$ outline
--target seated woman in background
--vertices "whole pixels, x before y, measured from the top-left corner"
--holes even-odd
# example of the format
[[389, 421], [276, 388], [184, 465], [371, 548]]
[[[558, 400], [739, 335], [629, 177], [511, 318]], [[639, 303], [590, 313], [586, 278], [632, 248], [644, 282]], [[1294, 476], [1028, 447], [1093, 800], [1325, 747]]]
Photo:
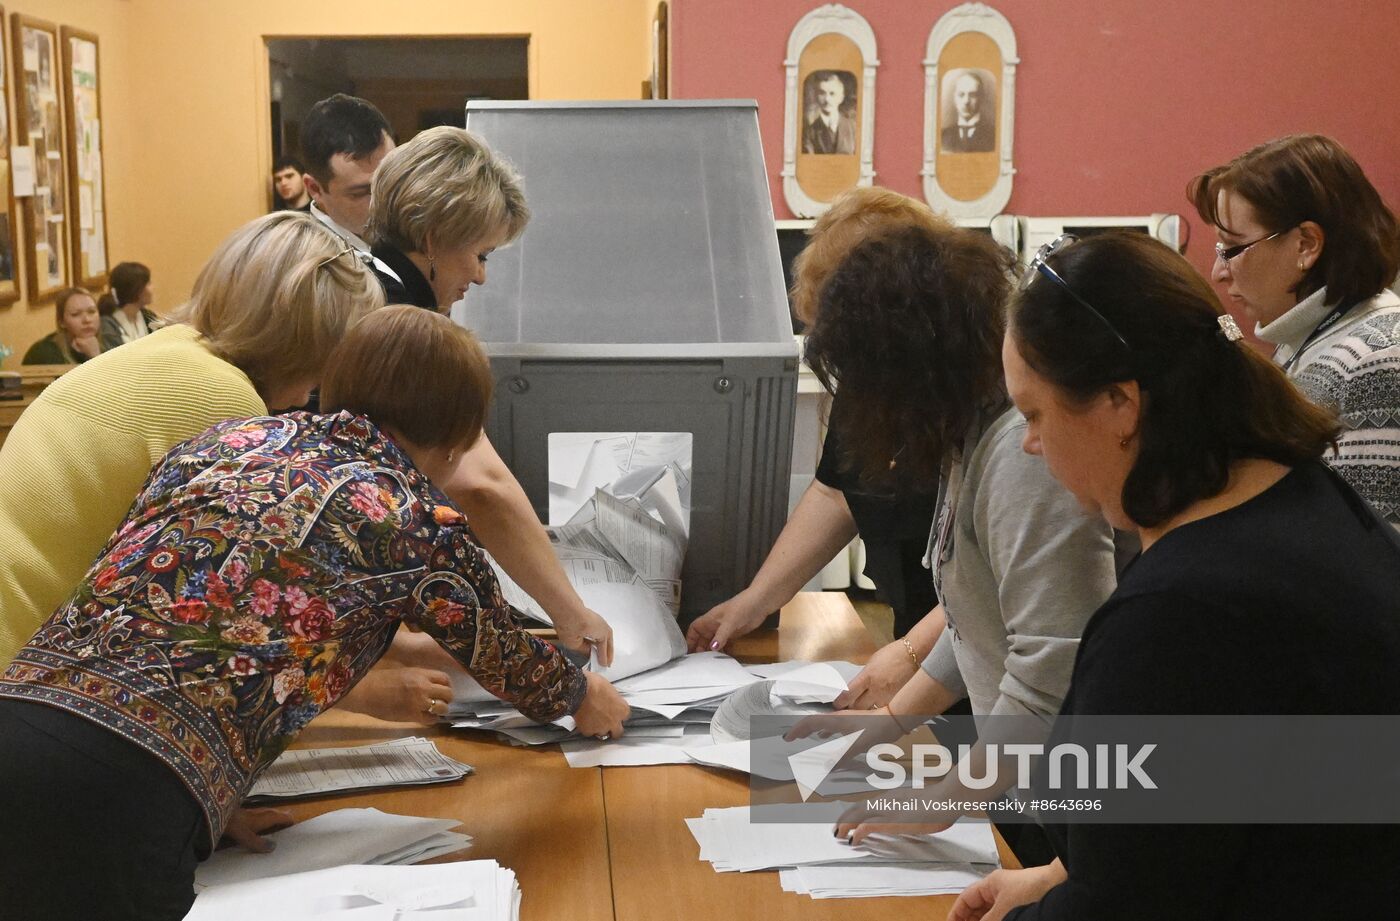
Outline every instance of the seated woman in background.
[[99, 336], [100, 318], [98, 308], [91, 294], [80, 288], [67, 288], [58, 293], [55, 300], [55, 310], [57, 330], [32, 345], [25, 353], [22, 364], [40, 365], [81, 364], [108, 348]]
[[1336, 412], [1343, 426], [1337, 450], [1326, 461], [1392, 525], [1400, 529], [1400, 297], [1390, 290], [1400, 269], [1400, 225], [1358, 164], [1338, 142], [1322, 135], [1290, 136], [1259, 146], [1193, 179], [1187, 191], [1198, 212], [1219, 233], [1212, 279], [1228, 286], [1228, 299], [1256, 323], [1256, 335], [1275, 346], [1274, 360], [1311, 400]]
[[[735, 628], [744, 632], [784, 605], [857, 535], [866, 547], [866, 571], [893, 610], [895, 640], [873, 657], [891, 663], [878, 687], [859, 682], [837, 700], [837, 706], [864, 709], [885, 704], [918, 666], [913, 643], [906, 634], [939, 603], [929, 572], [922, 563], [934, 514], [937, 477], [912, 480], [897, 466], [889, 483], [864, 483], [844, 447], [843, 427], [850, 423], [850, 411], [838, 393], [833, 402], [816, 478], [804, 493], [751, 585], [691, 623], [687, 636], [691, 651], [724, 648]], [[816, 307], [816, 293], [857, 243], [886, 229], [919, 224], [935, 225], [938, 220], [926, 205], [885, 189], [865, 187], [842, 196], [821, 218], [795, 267], [794, 305], [804, 312]], [[814, 318], [803, 313], [801, 319], [810, 325]]]
[[[1323, 460], [1340, 430], [1333, 414], [1310, 403], [1280, 371], [1244, 343], [1207, 283], [1184, 258], [1145, 236], [1118, 232], [1047, 247], [1032, 265], [1025, 288], [1013, 302], [1003, 358], [1010, 395], [1028, 420], [1025, 443], [1090, 512], [1140, 535], [1143, 551], [1085, 629], [1068, 694], [1051, 745], [1074, 740], [1075, 715], [1400, 714], [1400, 687], [1391, 678], [1400, 666], [1400, 540]], [[1128, 825], [1103, 823], [1047, 825], [1058, 859], [1044, 868], [996, 872], [963, 893], [949, 918], [1030, 921], [1262, 919], [1394, 916], [1400, 888], [1392, 868], [1400, 858], [1400, 829], [1393, 825]]]
[[109, 349], [134, 341], [161, 327], [165, 323], [149, 307], [153, 297], [150, 287], [151, 272], [145, 265], [134, 262], [123, 262], [114, 267], [110, 276], [111, 290], [99, 299], [98, 308], [102, 315], [102, 337], [104, 348]]
[[[73, 596], [37, 632], [0, 678], [0, 887], [17, 917], [89, 918], [91, 893], [126, 909], [103, 916], [179, 920], [192, 903], [194, 863], [217, 843], [255, 779], [317, 714], [332, 706], [384, 654], [401, 622], [416, 626], [442, 646], [484, 686], [538, 722], [572, 716], [585, 735], [619, 735], [629, 708], [604, 677], [580, 669], [516, 622], [465, 519], [440, 489], [455, 478], [486, 417], [491, 387], [490, 364], [471, 335], [444, 317], [406, 305], [379, 310], [348, 332], [329, 362], [320, 395], [326, 412], [230, 421], [178, 446], [154, 469], [140, 496]], [[86, 885], [71, 886], [71, 866], [82, 866]]]

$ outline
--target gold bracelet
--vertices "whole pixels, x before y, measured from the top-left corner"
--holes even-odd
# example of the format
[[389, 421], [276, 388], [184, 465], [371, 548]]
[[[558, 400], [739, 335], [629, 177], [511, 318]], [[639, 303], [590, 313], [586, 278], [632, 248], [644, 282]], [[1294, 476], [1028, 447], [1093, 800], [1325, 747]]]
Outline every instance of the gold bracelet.
[[914, 665], [918, 668], [921, 663], [910, 641], [907, 637], [901, 637], [901, 640], [905, 647]]

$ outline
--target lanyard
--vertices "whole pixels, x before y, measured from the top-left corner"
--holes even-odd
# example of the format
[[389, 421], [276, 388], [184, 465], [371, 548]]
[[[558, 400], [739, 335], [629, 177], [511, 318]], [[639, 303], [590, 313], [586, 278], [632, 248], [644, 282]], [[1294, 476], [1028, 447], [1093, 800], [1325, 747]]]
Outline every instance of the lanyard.
[[1282, 370], [1286, 373], [1303, 353], [1313, 342], [1338, 323], [1347, 312], [1349, 308], [1345, 307], [1339, 303], [1337, 307], [1322, 320], [1300, 345], [1297, 349], [1282, 366]]

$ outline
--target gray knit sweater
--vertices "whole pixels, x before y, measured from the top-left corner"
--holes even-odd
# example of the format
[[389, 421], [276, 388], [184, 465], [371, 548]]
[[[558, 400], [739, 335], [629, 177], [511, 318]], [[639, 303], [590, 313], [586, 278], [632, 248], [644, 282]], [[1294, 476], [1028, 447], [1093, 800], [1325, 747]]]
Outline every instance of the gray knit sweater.
[[929, 550], [949, 624], [923, 665], [924, 671], [951, 690], [968, 694], [975, 715], [1034, 715], [1048, 722], [1058, 712], [1067, 690], [1080, 636], [1088, 620], [1116, 586], [1114, 535], [1102, 518], [1087, 516], [1071, 494], [1052, 478], [1043, 460], [1021, 450], [1027, 423], [1015, 409], [1007, 409], [970, 442], [962, 461], [946, 475]]
[[1338, 454], [1323, 457], [1387, 522], [1400, 529], [1400, 297], [1388, 290], [1351, 308], [1340, 321], [1297, 354], [1300, 347], [1331, 310], [1323, 287], [1273, 322], [1255, 329], [1259, 337], [1278, 346], [1274, 358], [1313, 402], [1336, 411], [1343, 425]]

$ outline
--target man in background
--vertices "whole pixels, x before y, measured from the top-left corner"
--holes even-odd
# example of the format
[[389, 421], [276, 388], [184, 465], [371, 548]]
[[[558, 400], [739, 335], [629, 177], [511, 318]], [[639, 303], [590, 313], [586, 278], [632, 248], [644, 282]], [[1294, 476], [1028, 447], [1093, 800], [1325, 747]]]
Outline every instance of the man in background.
[[846, 96], [845, 86], [839, 74], [834, 71], [827, 71], [816, 79], [816, 116], [805, 125], [803, 133], [803, 152], [811, 154], [854, 154], [856, 149], [854, 122], [842, 109]]
[[953, 106], [956, 116], [956, 123], [942, 128], [941, 143], [944, 153], [991, 152], [995, 146], [995, 133], [994, 118], [981, 78], [974, 72], [968, 71], [959, 75], [954, 81]]
[[368, 218], [372, 177], [380, 162], [395, 146], [388, 122], [375, 106], [366, 100], [344, 94], [337, 94], [317, 102], [302, 122], [301, 143], [305, 166], [305, 186], [312, 202], [310, 213], [358, 251], [368, 254], [370, 247], [362, 238]]
[[279, 205], [273, 210], [287, 210], [308, 211], [311, 201], [303, 179], [304, 167], [298, 159], [289, 155], [282, 155], [275, 163], [272, 174], [274, 191]]

